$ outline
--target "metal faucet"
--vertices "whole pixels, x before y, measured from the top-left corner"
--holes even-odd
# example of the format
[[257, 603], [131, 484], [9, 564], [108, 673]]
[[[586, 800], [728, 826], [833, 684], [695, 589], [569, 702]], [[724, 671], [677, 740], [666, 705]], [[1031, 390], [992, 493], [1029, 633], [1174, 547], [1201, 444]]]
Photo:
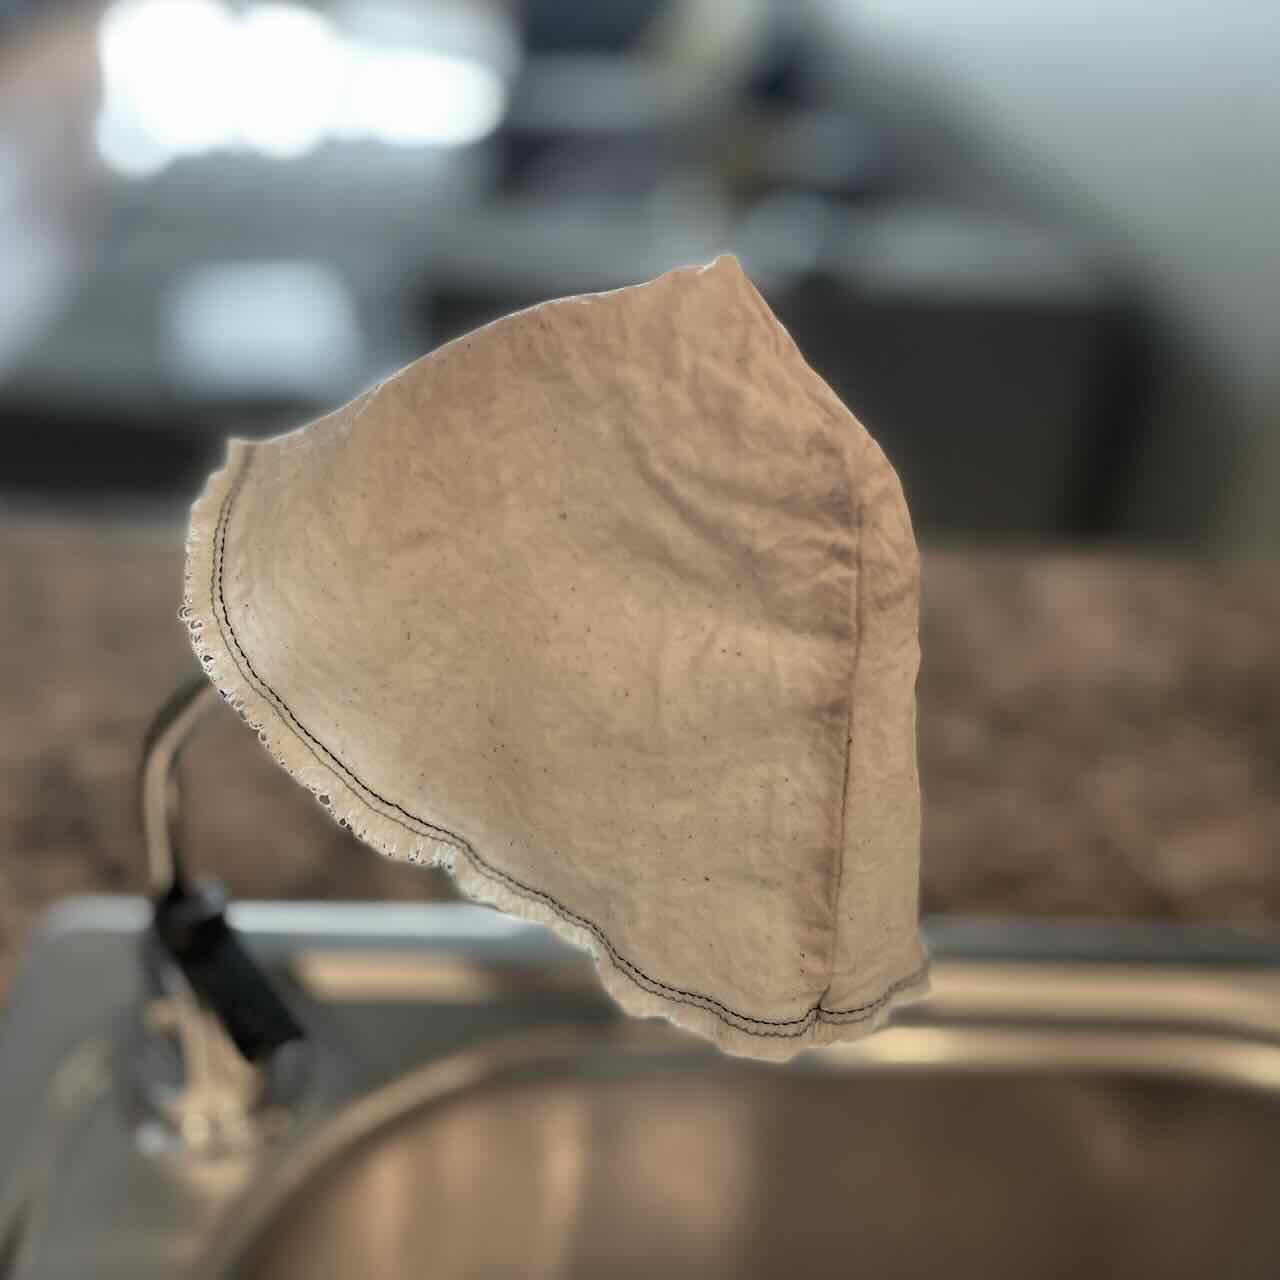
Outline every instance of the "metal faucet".
[[135, 1083], [148, 1120], [184, 1150], [218, 1154], [254, 1143], [280, 1125], [284, 1113], [278, 1103], [283, 1077], [297, 1074], [284, 1047], [303, 1038], [303, 1029], [227, 921], [226, 893], [215, 882], [192, 883], [176, 840], [181, 796], [176, 766], [182, 748], [216, 699], [215, 687], [202, 677], [177, 691], [156, 715], [144, 743], [141, 777], [141, 803], [153, 915], [143, 943], [143, 962], [148, 994], [140, 1051], [135, 1064]]

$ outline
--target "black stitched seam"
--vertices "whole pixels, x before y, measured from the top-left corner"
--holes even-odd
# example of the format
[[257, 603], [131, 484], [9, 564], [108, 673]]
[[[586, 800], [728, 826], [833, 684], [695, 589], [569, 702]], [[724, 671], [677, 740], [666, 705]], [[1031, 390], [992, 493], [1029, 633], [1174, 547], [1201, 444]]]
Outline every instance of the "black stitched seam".
[[[528, 899], [544, 903], [570, 923], [587, 931], [603, 946], [614, 965], [642, 989], [674, 1002], [705, 1010], [742, 1033], [764, 1037], [795, 1037], [803, 1034], [813, 1021], [850, 1022], [868, 1019], [902, 989], [920, 979], [926, 967], [893, 983], [877, 1000], [842, 1010], [830, 1010], [816, 1004], [798, 1018], [779, 1020], [762, 1019], [739, 1013], [709, 996], [676, 988], [652, 977], [619, 953], [600, 926], [572, 911], [549, 894], [528, 885], [486, 862], [462, 836], [422, 819], [375, 791], [321, 742], [297, 718], [279, 693], [257, 672], [236, 635], [223, 592], [223, 563], [227, 531], [233, 506], [249, 470], [252, 453], [248, 453], [222, 504], [215, 528], [210, 587], [214, 618], [240, 674], [266, 694], [307, 742], [302, 743], [320, 766], [336, 768], [367, 797], [397, 812], [425, 830], [416, 830], [388, 812], [379, 815], [416, 835], [428, 835], [456, 847], [480, 873]], [[737, 1026], [738, 1021], [776, 1028], [789, 1027], [795, 1029], [763, 1031]], [[330, 762], [328, 766], [316, 754], [317, 747]]]

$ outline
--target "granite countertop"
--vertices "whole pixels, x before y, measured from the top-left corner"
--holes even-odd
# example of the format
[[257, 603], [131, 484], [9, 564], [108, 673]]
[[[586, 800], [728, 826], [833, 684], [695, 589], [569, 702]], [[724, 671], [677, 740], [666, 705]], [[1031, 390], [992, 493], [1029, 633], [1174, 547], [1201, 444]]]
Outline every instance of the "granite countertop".
[[[1273, 565], [1235, 571], [1105, 556], [938, 551], [925, 553], [919, 746], [926, 807], [922, 906], [928, 911], [1190, 918], [1245, 922], [1280, 921], [1280, 575]], [[58, 896], [82, 892], [138, 892], [144, 884], [135, 777], [143, 732], [158, 705], [197, 669], [177, 614], [182, 578], [182, 523], [11, 513], [0, 524], [0, 991], [38, 914]], [[453, 896], [443, 874], [386, 861], [357, 843], [276, 767], [230, 709], [221, 706], [193, 741], [185, 761], [187, 850], [193, 865], [220, 876], [239, 897], [418, 899]]]

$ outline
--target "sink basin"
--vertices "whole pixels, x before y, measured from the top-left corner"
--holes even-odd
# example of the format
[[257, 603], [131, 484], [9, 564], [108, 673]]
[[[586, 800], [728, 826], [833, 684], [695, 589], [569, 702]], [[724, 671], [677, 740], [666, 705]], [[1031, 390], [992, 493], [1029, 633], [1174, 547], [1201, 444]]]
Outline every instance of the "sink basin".
[[38, 943], [0, 1033], [0, 1152], [24, 1155], [0, 1177], [0, 1279], [93, 1275], [96, 1280], [503, 1277], [868, 1275], [878, 1277], [1278, 1276], [1280, 1263], [1280, 938], [1199, 931], [931, 920], [935, 992], [867, 1041], [809, 1053], [783, 1068], [727, 1058], [662, 1023], [624, 1020], [598, 992], [588, 962], [541, 931], [471, 907], [241, 906], [234, 917], [249, 945], [277, 976], [310, 1034], [307, 1085], [282, 1136], [236, 1157], [207, 1162], [149, 1144], [131, 1105], [124, 1067], [138, 993], [136, 952], [146, 904], [104, 899], [75, 907]]
[[407, 1081], [376, 1102], [296, 1189], [268, 1208], [269, 1221], [246, 1249], [234, 1275], [276, 1280], [378, 1277], [754, 1277], [843, 1273], [908, 1277], [1249, 1276], [1280, 1275], [1280, 1100], [1258, 1090], [1171, 1076], [1166, 1062], [1145, 1070], [1137, 1041], [1130, 1062], [1055, 1071], [1053, 1037], [1041, 1041], [1042, 1062], [1019, 1061], [1018, 1035], [922, 1031], [886, 1031], [888, 1062], [838, 1052], [790, 1071], [745, 1066], [661, 1044], [661, 1033], [513, 1045]]

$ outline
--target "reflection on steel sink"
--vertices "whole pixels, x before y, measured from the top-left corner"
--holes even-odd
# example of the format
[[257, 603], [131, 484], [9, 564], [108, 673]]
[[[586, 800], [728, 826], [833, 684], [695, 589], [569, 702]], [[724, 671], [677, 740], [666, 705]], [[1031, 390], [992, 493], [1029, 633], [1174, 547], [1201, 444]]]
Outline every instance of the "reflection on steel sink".
[[[271, 1212], [237, 1274], [281, 1280], [358, 1276], [676, 1277], [825, 1275], [837, 1270], [872, 1276], [1202, 1276], [1218, 1274], [1274, 1276], [1280, 1268], [1280, 1231], [1274, 1210], [1280, 1187], [1280, 1107], [1228, 1088], [1145, 1077], [1140, 1067], [1048, 1076], [1035, 1067], [997, 1071], [998, 1040], [915, 1041], [930, 1056], [942, 1047], [948, 1058], [926, 1076], [888, 1069], [855, 1072], [750, 1070], [642, 1046], [607, 1045], [567, 1038], [479, 1056], [407, 1082], [370, 1111], [368, 1132]], [[912, 1055], [910, 1035], [898, 1047]]]
[[935, 994], [860, 1044], [811, 1053], [784, 1068], [730, 1060], [659, 1023], [621, 1020], [599, 995], [586, 962], [541, 931], [472, 907], [241, 906], [235, 919], [264, 963], [279, 973], [310, 1035], [306, 1080], [277, 1139], [222, 1159], [201, 1159], [148, 1143], [127, 1088], [132, 950], [147, 913], [140, 902], [98, 899], [67, 909], [37, 947], [0, 1038], [0, 1151], [28, 1151], [4, 1182], [5, 1276], [253, 1277], [748, 1276], [854, 1273], [881, 1276], [1277, 1275], [1280, 1259], [1280, 944], [1272, 935], [930, 920]]

